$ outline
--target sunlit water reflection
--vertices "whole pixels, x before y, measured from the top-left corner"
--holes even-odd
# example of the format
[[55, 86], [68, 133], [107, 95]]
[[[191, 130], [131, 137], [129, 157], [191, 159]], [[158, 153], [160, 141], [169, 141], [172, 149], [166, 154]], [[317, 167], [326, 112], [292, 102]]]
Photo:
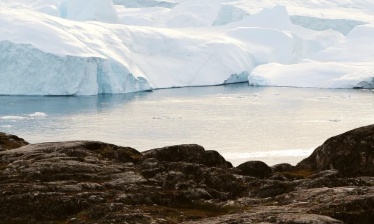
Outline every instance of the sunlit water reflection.
[[374, 92], [370, 90], [343, 90], [261, 87], [250, 87], [246, 84], [237, 84], [224, 86], [169, 89], [122, 95], [105, 95], [85, 97], [44, 97], [0, 96], [0, 131], [15, 134], [33, 143], [51, 141], [80, 140], [97, 140], [127, 146], [131, 146], [141, 151], [162, 146], [185, 143], [197, 143], [210, 150], [216, 150], [236, 165], [247, 160], [262, 160], [270, 165], [282, 162], [296, 163], [310, 154], [314, 148], [323, 143], [327, 138], [354, 128], [374, 123]]

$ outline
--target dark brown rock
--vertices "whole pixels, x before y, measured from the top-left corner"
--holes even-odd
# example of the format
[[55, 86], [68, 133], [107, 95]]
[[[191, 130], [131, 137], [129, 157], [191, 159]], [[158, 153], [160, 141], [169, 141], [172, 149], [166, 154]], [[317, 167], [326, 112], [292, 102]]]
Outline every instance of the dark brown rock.
[[276, 181], [272, 181], [264, 184], [262, 186], [255, 190], [251, 191], [250, 196], [252, 197], [265, 198], [274, 197], [291, 191], [293, 188], [292, 184], [288, 183], [289, 182]]
[[205, 151], [202, 164], [203, 164], [210, 167], [228, 168], [232, 168], [233, 167], [231, 163], [225, 160], [225, 158], [220, 155], [217, 151], [212, 150], [209, 150]]
[[352, 130], [329, 139], [322, 145], [315, 150], [310, 157], [302, 161], [297, 165], [297, 169], [307, 169], [319, 171], [331, 169], [335, 169], [350, 176], [361, 175], [374, 175], [374, 125], [370, 125]]
[[4, 133], [0, 132], [0, 151], [3, 151], [18, 148], [30, 144], [23, 139], [17, 136]]
[[161, 148], [153, 149], [143, 152], [142, 153], [144, 157], [149, 158], [154, 158], [160, 161], [171, 162], [186, 162], [191, 163], [202, 164], [211, 167], [230, 168], [232, 167], [231, 163], [227, 162], [218, 152], [210, 150], [206, 151], [202, 146], [194, 144], [186, 144], [182, 145], [169, 146]]
[[202, 146], [193, 144], [186, 144], [184, 145], [178, 145], [165, 147], [161, 148], [153, 149], [146, 151], [142, 152], [143, 156], [146, 158], [154, 158], [160, 161], [173, 162], [179, 162], [198, 163], [202, 163], [205, 152], [205, 150]]
[[286, 163], [280, 163], [282, 164], [277, 164], [271, 167], [274, 173], [275, 172], [289, 172], [294, 170], [296, 168], [290, 164]]
[[[216, 151], [206, 151], [199, 145], [186, 145], [167, 147], [146, 152], [143, 155], [134, 149], [100, 142], [74, 141], [69, 142], [34, 144], [0, 152], [0, 224], [57, 224], [64, 223], [93, 224], [116, 223], [173, 224], [188, 221], [189, 224], [207, 223], [214, 224], [245, 224], [252, 223], [275, 224], [355, 224], [372, 224], [374, 219], [374, 177], [367, 176], [361, 177], [347, 176], [347, 171], [340, 169], [322, 169], [318, 172], [312, 172], [313, 165], [317, 171], [317, 161], [326, 161], [313, 156], [305, 163], [303, 169], [294, 169], [290, 164], [279, 164], [271, 168], [261, 161], [251, 161], [234, 168]], [[328, 155], [346, 161], [355, 151], [370, 153], [369, 149], [362, 146], [369, 142], [365, 127], [358, 135], [366, 139], [365, 143], [348, 145]], [[368, 166], [367, 161], [363, 166], [358, 168], [362, 170]], [[354, 142], [360, 141], [357, 136]], [[338, 141], [333, 145], [341, 145]]]
[[273, 172], [272, 169], [263, 162], [259, 161], [248, 161], [236, 167], [239, 173], [239, 174], [244, 175], [251, 176], [263, 179], [267, 178], [271, 176]]
[[142, 175], [146, 177], [146, 178], [150, 178], [154, 177], [157, 173], [160, 173], [164, 171], [165, 169], [164, 165], [156, 159], [152, 158], [147, 158], [138, 165], [138, 168], [142, 170], [141, 171]]

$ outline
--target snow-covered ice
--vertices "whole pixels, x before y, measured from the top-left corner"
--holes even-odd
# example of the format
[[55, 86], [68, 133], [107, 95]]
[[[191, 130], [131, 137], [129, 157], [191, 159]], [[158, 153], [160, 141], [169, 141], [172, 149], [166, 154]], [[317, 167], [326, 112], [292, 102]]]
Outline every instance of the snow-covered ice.
[[32, 114], [29, 114], [30, 117], [45, 117], [48, 115], [46, 113], [40, 112], [36, 112]]
[[93, 95], [103, 93], [122, 93], [174, 87], [214, 85], [247, 81], [252, 85], [288, 86], [334, 88], [374, 88], [374, 49], [372, 43], [374, 36], [374, 4], [371, 0], [347, 1], [267, 0], [130, 0], [94, 0], [0, 0], [0, 94], [13, 95]]
[[374, 48], [372, 41], [374, 38], [374, 24], [372, 24], [358, 26], [353, 30], [341, 41], [328, 48], [317, 53], [309, 60], [302, 60], [299, 64], [285, 65], [277, 63], [262, 65], [255, 68], [249, 76], [249, 83], [253, 85], [268, 85], [287, 86], [310, 87], [339, 88], [352, 88], [357, 87], [370, 88], [374, 88]]
[[80, 21], [98, 21], [108, 23], [119, 23], [119, 18], [117, 13], [111, 0], [67, 0], [60, 5], [60, 10], [62, 15], [66, 15], [65, 19]]

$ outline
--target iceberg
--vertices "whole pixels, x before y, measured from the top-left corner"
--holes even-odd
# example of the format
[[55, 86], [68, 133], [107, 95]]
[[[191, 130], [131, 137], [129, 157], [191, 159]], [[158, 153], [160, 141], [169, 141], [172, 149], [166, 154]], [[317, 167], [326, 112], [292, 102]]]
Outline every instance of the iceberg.
[[[270, 62], [279, 63], [293, 63], [293, 47], [295, 38], [287, 31], [282, 31], [280, 27], [275, 28], [245, 27], [223, 27], [219, 29], [206, 30], [172, 29], [129, 26], [117, 24], [105, 24], [93, 21], [87, 22], [72, 21], [41, 13], [25, 8], [11, 8], [4, 6], [0, 6], [0, 47], [1, 51], [0, 62], [0, 94], [16, 95], [93, 95], [103, 93], [121, 93], [142, 91], [159, 88], [212, 85], [224, 84], [228, 80], [232, 82], [231, 75], [249, 74], [257, 65]], [[273, 13], [285, 12], [283, 7], [275, 7]], [[283, 13], [283, 20], [287, 21], [288, 17], [287, 13]]]
[[254, 0], [228, 0], [224, 2], [233, 7], [244, 11], [250, 15], [257, 13], [265, 8], [272, 8], [279, 4], [286, 7], [291, 19], [292, 23], [310, 29], [318, 31], [323, 31], [331, 29], [340, 32], [345, 35], [351, 31], [355, 26], [371, 23], [374, 21], [374, 2], [370, 0], [351, 1], [331, 0], [328, 1], [324, 0], [315, 0], [311, 1], [303, 0], [298, 1], [292, 0], [260, 0], [262, 1]]
[[371, 43], [374, 38], [374, 25], [369, 24], [367, 25], [360, 25], [355, 28], [341, 41], [328, 48], [317, 53], [309, 60], [302, 60], [299, 64], [285, 65], [277, 63], [268, 64], [259, 66], [252, 71], [248, 78], [249, 84], [254, 85], [289, 86], [306, 87], [329, 88], [374, 88], [374, 47]]
[[[84, 1], [80, 0], [75, 1], [71, 0], [72, 12], [77, 11], [79, 15], [73, 13], [70, 18], [77, 18], [87, 20], [87, 16], [91, 20], [102, 21], [93, 14], [103, 15], [104, 21], [109, 15], [113, 18], [115, 13], [113, 9], [113, 4], [127, 9], [133, 16], [130, 20], [134, 19], [136, 22], [138, 18], [149, 18], [145, 11], [155, 8], [163, 9], [168, 11], [163, 18], [157, 18], [155, 21], [156, 26], [164, 26], [169, 21], [173, 26], [184, 27], [189, 23], [193, 26], [222, 25], [232, 22], [239, 21], [249, 16], [257, 13], [266, 8], [271, 8], [280, 4], [286, 7], [293, 24], [317, 31], [323, 31], [331, 29], [338, 31], [345, 35], [356, 26], [371, 23], [374, 19], [374, 2], [370, 0], [350, 1], [344, 1], [334, 0], [328, 1], [322, 0], [308, 1], [304, 0], [300, 1], [288, 0], [265, 0], [261, 1], [255, 0], [209, 0], [205, 1], [189, 0], [114, 0], [112, 5], [112, 0], [88, 0]], [[20, 4], [27, 6], [36, 11], [66, 18], [66, 9], [68, 0], [1, 0], [9, 5]], [[136, 15], [134, 13], [134, 9], [145, 9], [145, 10]], [[175, 17], [180, 23], [171, 21]], [[125, 24], [131, 25], [127, 21]], [[83, 5], [85, 9], [81, 9]], [[115, 19], [115, 23], [119, 22]]]
[[29, 117], [45, 117], [48, 115], [42, 112], [36, 112], [32, 114], [29, 114]]
[[[0, 1], [0, 95], [94, 95], [104, 93], [116, 94], [174, 87], [215, 85], [247, 81], [252, 85], [266, 85], [334, 88], [371, 88], [373, 84], [373, 57], [371, 43], [373, 36], [374, 3], [365, 0], [347, 5], [337, 1], [332, 1], [328, 4], [322, 0], [317, 0], [312, 2], [284, 0], [280, 6], [275, 0], [256, 1], [228, 0], [137, 0], [133, 1], [119, 0], [87, 0], [20, 0], [16, 2], [8, 0]], [[316, 9], [321, 9], [323, 13], [318, 14]], [[327, 9], [332, 14], [326, 15]]]
[[119, 18], [117, 13], [114, 7], [112, 0], [67, 0], [67, 1], [60, 3], [61, 14], [66, 16], [65, 18], [70, 20], [81, 21], [98, 21], [108, 23], [119, 23]]

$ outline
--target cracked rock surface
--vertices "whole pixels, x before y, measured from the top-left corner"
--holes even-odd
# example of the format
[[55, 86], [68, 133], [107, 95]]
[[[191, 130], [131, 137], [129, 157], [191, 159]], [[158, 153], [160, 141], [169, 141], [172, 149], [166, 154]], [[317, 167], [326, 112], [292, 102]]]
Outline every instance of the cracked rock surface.
[[249, 161], [235, 168], [216, 151], [207, 151], [200, 145], [180, 145], [154, 149], [141, 153], [134, 149], [100, 142], [83, 141], [31, 144], [16, 136], [0, 133], [0, 148], [5, 149], [0, 152], [0, 224], [54, 224], [67, 223], [90, 224], [118, 223], [139, 224], [167, 224], [180, 223], [197, 224], [201, 223], [214, 224], [336, 224], [374, 224], [374, 178], [371, 172], [374, 135], [374, 126], [366, 126], [329, 139], [310, 156], [295, 167], [289, 164], [281, 164], [270, 167], [259, 161]]

